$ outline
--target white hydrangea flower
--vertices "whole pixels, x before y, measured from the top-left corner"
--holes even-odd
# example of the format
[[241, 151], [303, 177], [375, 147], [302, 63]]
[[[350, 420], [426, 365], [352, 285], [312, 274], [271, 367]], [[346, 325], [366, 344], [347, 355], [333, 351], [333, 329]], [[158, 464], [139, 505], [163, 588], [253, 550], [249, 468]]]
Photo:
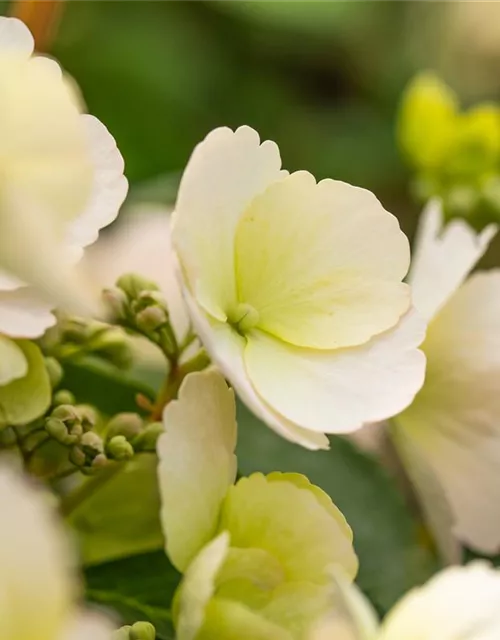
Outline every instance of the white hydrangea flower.
[[1, 17], [0, 22], [0, 88], [2, 95], [0, 114], [2, 188], [0, 198], [0, 264], [3, 270], [0, 274], [0, 332], [10, 336], [32, 338], [41, 335], [54, 321], [51, 311], [53, 303], [65, 302], [76, 303], [84, 293], [75, 287], [76, 275], [71, 267], [81, 256], [83, 248], [96, 240], [100, 229], [114, 220], [127, 192], [127, 182], [123, 175], [123, 160], [112, 137], [104, 126], [94, 117], [81, 113], [81, 105], [73, 82], [64, 76], [56, 61], [33, 54], [34, 42], [28, 28], [17, 19]]
[[417, 348], [423, 338], [423, 324], [410, 309], [409, 287], [401, 282], [409, 266], [409, 245], [396, 220], [370, 192], [335, 180], [317, 181], [304, 170], [290, 175], [282, 170], [278, 146], [269, 140], [261, 144], [257, 132], [246, 126], [234, 132], [227, 128], [214, 129], [194, 151], [183, 176], [174, 213], [173, 241], [179, 262], [184, 291], [192, 321], [210, 355], [254, 413], [284, 437], [313, 449], [329, 447], [325, 433], [350, 432], [364, 424], [394, 415], [410, 403], [423, 381], [425, 360]]
[[73, 564], [67, 541], [56, 519], [56, 515], [48, 496], [33, 488], [29, 482], [9, 468], [0, 467], [0, 502], [2, 510], [2, 523], [0, 534], [0, 637], [21, 640], [105, 640], [111, 637], [111, 629], [107, 621], [86, 612], [80, 612], [75, 604], [76, 584]]
[[489, 554], [500, 550], [500, 393], [500, 271], [481, 272], [466, 278], [485, 251], [497, 228], [493, 224], [478, 234], [463, 220], [454, 220], [443, 228], [442, 215], [439, 203], [434, 201], [423, 213], [417, 241], [415, 260], [408, 278], [413, 290], [415, 307], [429, 320], [427, 336], [422, 348], [427, 358], [427, 374], [425, 384], [411, 406], [394, 420], [392, 434], [422, 499], [427, 515], [445, 555], [455, 561], [460, 553], [456, 540]]
[[331, 618], [317, 629], [310, 640], [494, 640], [500, 637], [500, 571], [491, 568], [487, 563], [473, 562], [467, 566], [449, 568], [439, 573], [423, 586], [412, 590], [397, 603], [380, 625], [369, 603], [353, 584], [340, 584], [344, 597], [344, 607], [332, 614]]

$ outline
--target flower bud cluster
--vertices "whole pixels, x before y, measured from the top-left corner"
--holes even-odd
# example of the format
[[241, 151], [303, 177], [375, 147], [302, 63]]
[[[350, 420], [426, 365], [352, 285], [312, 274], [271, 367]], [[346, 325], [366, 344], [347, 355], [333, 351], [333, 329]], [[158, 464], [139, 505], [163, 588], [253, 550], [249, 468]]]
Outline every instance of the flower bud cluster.
[[112, 636], [112, 640], [155, 640], [156, 636], [156, 631], [153, 625], [148, 622], [138, 622], [131, 626], [127, 625], [114, 632]]

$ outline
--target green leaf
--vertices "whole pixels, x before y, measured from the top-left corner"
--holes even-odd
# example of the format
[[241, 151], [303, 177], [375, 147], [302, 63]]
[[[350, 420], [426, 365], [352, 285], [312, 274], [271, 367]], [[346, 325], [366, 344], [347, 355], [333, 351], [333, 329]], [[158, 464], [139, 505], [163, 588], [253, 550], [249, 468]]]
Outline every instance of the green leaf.
[[86, 596], [89, 601], [111, 608], [119, 614], [124, 624], [132, 624], [138, 621], [149, 621], [155, 626], [157, 633], [157, 640], [174, 640], [174, 634], [170, 609], [173, 596], [181, 576], [170, 563], [162, 550], [158, 552], [143, 554], [89, 568], [85, 573], [87, 587]]
[[64, 364], [64, 370], [63, 387], [73, 392], [78, 401], [94, 405], [103, 413], [110, 415], [120, 412], [133, 411], [138, 411], [136, 400], [136, 394], [141, 393], [150, 399], [154, 398], [155, 394], [151, 387], [131, 375], [123, 372], [115, 366], [94, 357], [88, 357], [75, 362]]
[[68, 521], [77, 534], [83, 560], [87, 564], [95, 564], [162, 548], [164, 543], [159, 519], [160, 501], [157, 485], [156, 473], [157, 457], [152, 454], [138, 455], [104, 485], [72, 512]]
[[345, 438], [332, 437], [330, 451], [309, 452], [281, 439], [240, 406], [239, 411], [239, 424], [238, 453], [239, 471], [243, 476], [256, 471], [293, 471], [305, 474], [311, 481], [324, 489], [343, 512], [354, 532], [354, 543], [360, 562], [360, 570], [356, 581], [379, 610], [384, 613], [410, 588], [427, 580], [437, 568], [434, 553], [427, 547], [423, 546], [419, 538], [419, 528], [394, 483], [374, 459], [361, 452]]
[[15, 344], [19, 347], [27, 362], [27, 375], [0, 387], [0, 425], [21, 425], [32, 421], [41, 415], [48, 409], [51, 399], [51, 389], [50, 382], [43, 356], [37, 345], [27, 340], [16, 340]]

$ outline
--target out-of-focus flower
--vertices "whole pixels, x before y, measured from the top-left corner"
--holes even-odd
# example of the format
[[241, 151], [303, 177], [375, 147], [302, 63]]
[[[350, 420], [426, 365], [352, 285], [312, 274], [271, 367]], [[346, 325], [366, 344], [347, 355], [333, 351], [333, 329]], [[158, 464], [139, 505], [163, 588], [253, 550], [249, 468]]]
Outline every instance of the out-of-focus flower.
[[0, 108], [0, 129], [2, 143], [0, 213], [0, 264], [3, 270], [0, 276], [0, 332], [14, 337], [37, 337], [55, 321], [49, 310], [55, 303], [77, 305], [86, 300], [84, 284], [77, 278], [72, 266], [81, 256], [83, 248], [96, 240], [100, 229], [114, 220], [127, 191], [127, 182], [123, 175], [123, 160], [112, 137], [104, 126], [96, 118], [81, 113], [81, 105], [74, 83], [64, 75], [56, 61], [33, 54], [33, 38], [25, 25], [15, 18], [0, 18], [0, 85], [2, 96]]
[[48, 496], [30, 486], [29, 482], [9, 468], [0, 467], [0, 502], [2, 510], [2, 524], [0, 534], [0, 627], [2, 637], [24, 640], [107, 640], [111, 634], [111, 629], [106, 621], [91, 614], [79, 612], [76, 603], [76, 582], [68, 545], [58, 522]]
[[257, 132], [246, 126], [234, 132], [226, 128], [215, 129], [194, 151], [181, 181], [173, 222], [173, 242], [179, 262], [184, 291], [192, 321], [206, 349], [252, 411], [282, 436], [312, 449], [329, 447], [325, 433], [354, 431], [364, 423], [391, 416], [409, 404], [424, 379], [424, 356], [416, 348], [423, 338], [423, 323], [411, 312], [409, 288], [401, 282], [409, 266], [409, 245], [397, 222], [370, 192], [335, 180], [317, 181], [304, 170], [290, 175], [282, 170], [278, 146], [269, 140], [261, 144]]
[[403, 151], [417, 172], [415, 186], [417, 195], [423, 202], [432, 197], [441, 197], [445, 214], [450, 217], [469, 217], [480, 225], [483, 221], [500, 217], [500, 107], [491, 103], [483, 103], [466, 111], [460, 112], [458, 98], [451, 89], [434, 74], [429, 72], [420, 74], [413, 79], [405, 91], [401, 106], [398, 127], [398, 138]]
[[184, 575], [174, 607], [178, 640], [241, 638], [242, 629], [251, 637], [278, 640], [297, 640], [305, 638], [309, 627], [332, 607], [329, 572], [336, 567], [344, 571], [349, 582], [357, 571], [357, 559], [352, 546], [352, 533], [343, 516], [325, 493], [300, 474], [288, 473], [254, 474], [236, 481], [236, 432], [234, 396], [217, 370], [208, 370], [187, 375], [177, 400], [169, 404], [164, 413], [165, 432], [158, 441], [159, 464], [158, 471], [162, 505], [161, 517], [166, 541], [166, 550], [172, 562]]
[[397, 603], [380, 625], [370, 605], [354, 585], [340, 584], [343, 594], [343, 610], [336, 612], [313, 633], [309, 640], [493, 640], [500, 637], [500, 572], [481, 562], [474, 562], [465, 567], [455, 567], [444, 570], [431, 579], [426, 585], [412, 590]]
[[409, 277], [416, 307], [429, 321], [427, 336], [422, 346], [427, 358], [427, 376], [423, 387], [411, 406], [393, 421], [392, 433], [417, 489], [421, 494], [423, 505], [441, 543], [446, 547], [446, 517], [454, 537], [470, 546], [485, 552], [494, 552], [500, 548], [500, 393], [500, 272], [496, 270], [475, 274], [467, 279], [468, 274], [485, 251], [497, 228], [493, 224], [477, 234], [463, 220], [454, 220], [443, 229], [442, 215], [439, 202], [432, 202], [422, 214], [414, 261]]

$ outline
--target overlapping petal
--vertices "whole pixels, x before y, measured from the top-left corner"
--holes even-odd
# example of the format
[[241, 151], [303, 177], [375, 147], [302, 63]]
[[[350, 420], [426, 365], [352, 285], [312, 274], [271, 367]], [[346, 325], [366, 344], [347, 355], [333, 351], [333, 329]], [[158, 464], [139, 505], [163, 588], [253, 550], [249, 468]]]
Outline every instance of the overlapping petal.
[[158, 472], [162, 503], [161, 517], [166, 540], [167, 553], [176, 567], [184, 572], [200, 549], [213, 538], [216, 532], [222, 503], [226, 494], [236, 477], [236, 459], [234, 453], [236, 442], [236, 429], [234, 396], [222, 377], [214, 370], [189, 375], [181, 387], [178, 399], [167, 406], [164, 415], [165, 431], [158, 442], [159, 463]]

